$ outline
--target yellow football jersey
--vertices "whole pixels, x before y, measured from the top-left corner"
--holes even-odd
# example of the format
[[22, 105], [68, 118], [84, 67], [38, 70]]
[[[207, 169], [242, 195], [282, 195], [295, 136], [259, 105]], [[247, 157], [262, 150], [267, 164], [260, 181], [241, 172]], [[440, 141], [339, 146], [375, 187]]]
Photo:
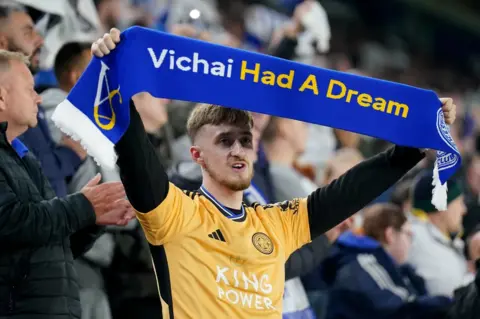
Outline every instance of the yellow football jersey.
[[216, 201], [203, 187], [197, 192], [184, 192], [170, 182], [167, 197], [158, 207], [147, 213], [136, 213], [150, 246], [161, 298], [164, 318], [281, 318], [285, 276], [284, 271], [285, 263], [291, 253], [311, 240], [308, 218], [306, 197], [272, 205], [255, 205], [251, 207], [243, 206], [240, 214], [235, 214]]

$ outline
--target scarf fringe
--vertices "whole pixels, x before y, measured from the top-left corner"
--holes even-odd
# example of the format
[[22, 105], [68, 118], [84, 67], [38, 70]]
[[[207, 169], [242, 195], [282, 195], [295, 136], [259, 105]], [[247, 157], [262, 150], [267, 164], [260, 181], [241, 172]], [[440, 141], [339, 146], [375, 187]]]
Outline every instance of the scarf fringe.
[[74, 140], [80, 142], [82, 146], [98, 165], [110, 170], [114, 170], [116, 167], [117, 155], [114, 149], [114, 145], [97, 127], [88, 117], [79, 110], [68, 100], [65, 100], [58, 105], [52, 116], [52, 119], [55, 124], [61, 131], [69, 136]]
[[447, 182], [443, 183], [442, 185], [440, 179], [439, 175], [439, 171], [437, 161], [435, 161], [435, 166], [433, 172], [433, 179], [432, 184], [434, 187], [432, 191], [432, 199], [431, 203], [435, 206], [437, 210], [441, 211], [445, 211], [447, 208]]

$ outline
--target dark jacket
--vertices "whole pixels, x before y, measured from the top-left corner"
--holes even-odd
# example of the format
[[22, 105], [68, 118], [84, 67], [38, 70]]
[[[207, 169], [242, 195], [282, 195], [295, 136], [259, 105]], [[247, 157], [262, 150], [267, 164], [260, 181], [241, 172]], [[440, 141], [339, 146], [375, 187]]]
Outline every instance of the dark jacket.
[[479, 318], [480, 310], [480, 293], [479, 295], [480, 287], [480, 258], [476, 263], [477, 272], [475, 280], [467, 286], [457, 289], [454, 294], [454, 302], [449, 310], [448, 314], [444, 319], [475, 319]]
[[66, 196], [68, 192], [67, 185], [67, 180], [73, 176], [78, 168], [83, 162], [74, 151], [67, 147], [56, 145], [51, 136], [45, 116], [44, 110], [40, 105], [37, 118], [38, 124], [36, 127], [28, 129], [20, 138], [22, 142], [26, 145], [39, 161], [45, 175], [51, 184], [56, 195], [60, 197]]
[[79, 193], [56, 199], [54, 193], [36, 159], [17, 141], [11, 145], [7, 141], [5, 135], [7, 123], [0, 123], [0, 248], [0, 311], [0, 318], [30, 319], [41, 318], [57, 319], [81, 317], [77, 277], [72, 260], [89, 249], [103, 228], [95, 226], [95, 214], [90, 203], [83, 194]]
[[410, 319], [414, 318], [429, 319], [437, 319], [442, 317], [446, 312], [451, 300], [446, 297], [433, 297], [424, 295], [426, 289], [415, 287], [411, 282], [418, 282], [419, 277], [409, 271], [405, 273], [377, 242], [369, 237], [355, 235], [350, 232], [346, 232], [340, 236], [333, 246], [331, 254], [322, 265], [323, 281], [328, 285], [329, 301], [327, 312], [327, 318], [344, 319], [350, 318], [360, 319], [364, 318], [389, 319]]

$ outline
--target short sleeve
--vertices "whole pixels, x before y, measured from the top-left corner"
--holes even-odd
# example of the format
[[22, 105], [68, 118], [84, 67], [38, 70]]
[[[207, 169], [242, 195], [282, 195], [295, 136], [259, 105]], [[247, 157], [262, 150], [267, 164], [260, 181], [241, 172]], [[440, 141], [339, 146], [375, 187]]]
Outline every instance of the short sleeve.
[[147, 241], [152, 245], [162, 245], [176, 238], [192, 231], [201, 224], [201, 219], [198, 212], [199, 206], [195, 200], [173, 184], [169, 182], [169, 190], [167, 195], [160, 205], [151, 211], [146, 213], [137, 212], [136, 215], [144, 231]]

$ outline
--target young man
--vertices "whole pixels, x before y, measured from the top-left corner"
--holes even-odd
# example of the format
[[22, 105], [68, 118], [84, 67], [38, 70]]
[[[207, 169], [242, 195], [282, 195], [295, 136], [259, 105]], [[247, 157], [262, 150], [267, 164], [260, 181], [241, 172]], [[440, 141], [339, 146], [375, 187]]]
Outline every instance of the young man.
[[[306, 198], [299, 198], [273, 205], [253, 205], [249, 207], [242, 203], [243, 192], [250, 184], [253, 172], [252, 116], [247, 112], [211, 105], [203, 105], [194, 109], [187, 123], [188, 132], [193, 145], [190, 149], [192, 159], [202, 167], [203, 183], [198, 192], [184, 192], [171, 184], [152, 147], [149, 143], [137, 111], [132, 102], [129, 128], [116, 146], [121, 177], [131, 203], [135, 209], [151, 247], [165, 318], [213, 318], [220, 314], [226, 318], [280, 318], [282, 314], [282, 301], [285, 275], [284, 271], [285, 263], [291, 253], [356, 212], [390, 187], [425, 156], [420, 150], [397, 146], [358, 165], [329, 186], [317, 190]], [[120, 40], [120, 30], [114, 29], [92, 45], [92, 52], [99, 57], [109, 54]], [[455, 107], [450, 99], [446, 99], [444, 107], [447, 120], [450, 125], [455, 117]]]
[[472, 276], [468, 271], [468, 264], [464, 252], [464, 242], [461, 238], [462, 226], [462, 220], [466, 210], [463, 192], [460, 184], [453, 179], [449, 180], [447, 184], [448, 190], [447, 207], [446, 211], [439, 211], [431, 204], [430, 199], [433, 187], [432, 183], [431, 170], [427, 170], [418, 175], [412, 185], [412, 230], [414, 235], [409, 257], [409, 262], [425, 280], [427, 288], [430, 294], [453, 296], [455, 290], [471, 280]]
[[327, 284], [329, 293], [326, 319], [332, 319], [340, 318], [345, 319], [364, 319], [374, 318], [378, 319], [433, 318], [440, 318], [446, 311], [450, 301], [448, 297], [432, 297], [428, 296], [422, 279], [409, 267], [405, 265], [411, 242], [411, 226], [400, 207], [389, 204], [375, 204], [365, 210], [363, 226], [363, 234], [358, 234], [348, 231], [341, 235], [335, 243], [329, 257], [322, 263], [322, 280]]

